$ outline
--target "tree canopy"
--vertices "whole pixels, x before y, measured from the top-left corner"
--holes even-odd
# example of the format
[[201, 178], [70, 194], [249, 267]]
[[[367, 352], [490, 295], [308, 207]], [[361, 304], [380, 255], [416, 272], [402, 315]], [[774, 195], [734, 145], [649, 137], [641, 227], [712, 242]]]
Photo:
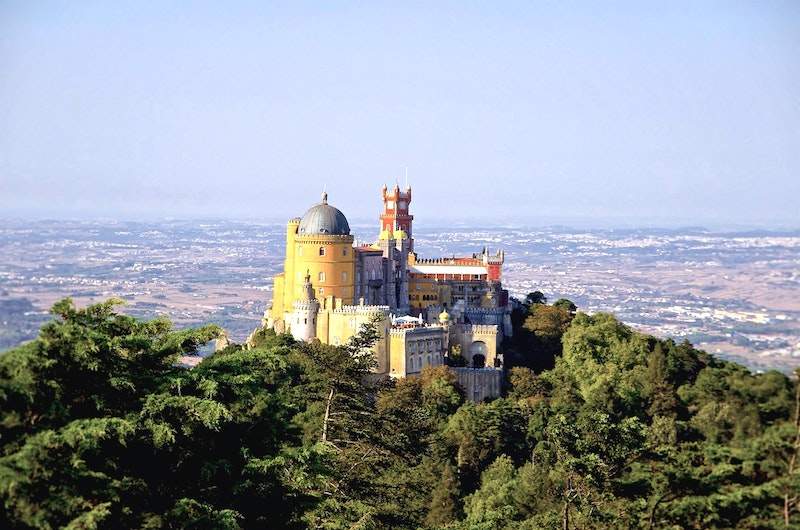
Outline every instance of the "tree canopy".
[[485, 403], [467, 402], [452, 372], [445, 367], [426, 369], [420, 377], [388, 381], [374, 377], [370, 346], [377, 333], [369, 324], [345, 346], [298, 343], [288, 336], [261, 329], [250, 348], [232, 344], [189, 369], [177, 362], [222, 334], [215, 326], [177, 330], [165, 319], [143, 321], [118, 313], [115, 300], [79, 309], [69, 300], [60, 301], [36, 340], [0, 354], [0, 527], [9, 529], [230, 528], [435, 528], [439, 529], [716, 528], [783, 528], [800, 526], [798, 464], [800, 395], [797, 381], [776, 372], [755, 374], [738, 365], [717, 359], [689, 345], [637, 333], [608, 314], [584, 315], [562, 300], [548, 306], [543, 296], [515, 319], [517, 360], [547, 359], [534, 371], [522, 361], [509, 371], [505, 396]]

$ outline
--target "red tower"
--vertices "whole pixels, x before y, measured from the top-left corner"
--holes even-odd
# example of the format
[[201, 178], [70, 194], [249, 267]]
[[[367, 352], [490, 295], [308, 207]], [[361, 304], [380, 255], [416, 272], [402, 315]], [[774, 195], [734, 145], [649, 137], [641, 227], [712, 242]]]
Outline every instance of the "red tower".
[[385, 184], [382, 189], [383, 211], [380, 217], [381, 223], [381, 230], [386, 230], [390, 232], [397, 230], [403, 230], [407, 234], [409, 241], [409, 249], [413, 252], [413, 236], [412, 227], [413, 215], [408, 214], [411, 200], [411, 187], [409, 186], [404, 192], [400, 191], [399, 185], [396, 185], [390, 192]]

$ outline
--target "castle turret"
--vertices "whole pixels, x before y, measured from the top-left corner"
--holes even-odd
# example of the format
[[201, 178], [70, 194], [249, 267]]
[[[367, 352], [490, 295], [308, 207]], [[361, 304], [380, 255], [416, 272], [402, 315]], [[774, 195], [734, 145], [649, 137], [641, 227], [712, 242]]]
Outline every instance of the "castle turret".
[[409, 250], [413, 253], [413, 233], [412, 229], [413, 215], [410, 215], [411, 187], [407, 187], [405, 191], [401, 191], [398, 184], [391, 191], [384, 185], [382, 191], [383, 211], [380, 217], [381, 223], [381, 231], [386, 231], [393, 232], [397, 230], [401, 230], [405, 232], [408, 238]]
[[303, 287], [303, 296], [293, 302], [293, 310], [289, 319], [289, 325], [292, 336], [299, 341], [312, 341], [316, 336], [316, 327], [319, 308], [319, 303], [314, 296], [314, 292], [310, 277], [310, 273], [307, 270]]
[[450, 334], [453, 332], [451, 318], [445, 307], [442, 311], [438, 316], [438, 320], [439, 324], [445, 331], [444, 335], [444, 339], [443, 350], [447, 356], [449, 356], [450, 348]]
[[487, 269], [488, 274], [486, 278], [490, 281], [498, 282], [501, 280], [502, 272], [502, 266], [504, 262], [505, 254], [503, 250], [500, 250], [495, 254], [491, 256], [485, 246], [481, 254], [481, 258]]

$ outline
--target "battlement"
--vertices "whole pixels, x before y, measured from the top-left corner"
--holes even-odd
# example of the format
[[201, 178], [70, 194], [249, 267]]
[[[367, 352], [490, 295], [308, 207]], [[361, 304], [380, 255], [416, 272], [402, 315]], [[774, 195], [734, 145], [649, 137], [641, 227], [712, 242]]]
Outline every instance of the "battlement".
[[382, 189], [382, 198], [384, 201], [394, 199], [404, 199], [410, 202], [411, 198], [411, 187], [409, 186], [406, 187], [405, 191], [402, 191], [399, 185], [395, 185], [395, 187], [390, 191], [388, 187], [385, 184]]
[[390, 334], [396, 336], [404, 336], [408, 334], [419, 334], [431, 332], [440, 332], [444, 330], [443, 326], [435, 325], [424, 325], [402, 324], [391, 328], [390, 329]]
[[497, 334], [499, 330], [497, 325], [468, 324], [459, 324], [460, 331], [464, 333], [470, 333], [474, 335], [487, 334]]
[[503, 307], [496, 307], [488, 308], [476, 306], [467, 306], [463, 309], [465, 314], [500, 314], [504, 313], [506, 309]]
[[309, 311], [315, 311], [319, 309], [319, 302], [316, 300], [297, 300], [293, 302], [293, 306], [294, 310]]
[[451, 257], [449, 258], [417, 258], [415, 261], [416, 264], [427, 265], [453, 265], [472, 266], [481, 267], [485, 264], [480, 259], [465, 257]]
[[378, 313], [388, 314], [390, 310], [389, 305], [344, 305], [333, 310], [334, 313], [338, 313], [360, 315], [368, 315]]

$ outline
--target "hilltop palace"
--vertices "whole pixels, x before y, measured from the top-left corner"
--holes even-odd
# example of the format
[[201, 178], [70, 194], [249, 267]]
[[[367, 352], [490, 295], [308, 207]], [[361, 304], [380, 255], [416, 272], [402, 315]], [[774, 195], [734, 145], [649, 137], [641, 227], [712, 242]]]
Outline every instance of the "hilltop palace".
[[409, 212], [412, 188], [388, 190], [385, 185], [382, 190], [383, 207], [377, 241], [367, 245], [355, 244], [345, 214], [327, 202], [327, 193], [300, 218], [291, 219], [287, 224], [284, 269], [274, 279], [272, 306], [265, 312], [265, 325], [279, 332], [289, 332], [297, 340], [342, 345], [366, 323], [376, 322], [380, 337], [374, 347], [379, 374], [391, 377], [414, 376], [425, 367], [446, 364], [446, 358], [460, 351], [468, 367], [454, 369], [471, 400], [498, 395], [502, 360], [500, 346], [503, 336], [511, 333], [509, 293], [501, 287], [501, 274], [505, 253], [488, 254], [487, 250], [465, 257], [421, 259], [415, 251], [412, 226], [413, 216]]

